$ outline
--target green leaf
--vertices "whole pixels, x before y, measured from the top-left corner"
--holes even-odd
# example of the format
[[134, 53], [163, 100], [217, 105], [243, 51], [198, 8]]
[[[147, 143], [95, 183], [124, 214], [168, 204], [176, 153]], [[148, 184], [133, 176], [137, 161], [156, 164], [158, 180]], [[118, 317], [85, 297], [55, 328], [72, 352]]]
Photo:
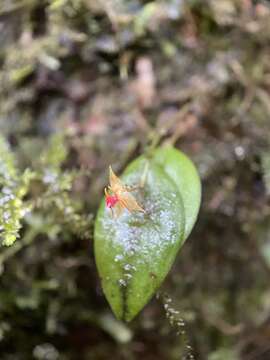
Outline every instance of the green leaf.
[[[106, 209], [104, 199], [101, 204], [96, 220], [94, 237], [95, 241], [95, 255], [98, 271], [101, 278], [103, 290], [117, 318], [129, 321], [133, 319], [152, 297], [169, 271], [178, 252], [195, 221], [200, 201], [200, 187], [197, 173], [190, 160], [173, 148], [157, 149], [151, 157], [141, 156], [129, 165], [121, 178], [126, 185], [138, 185], [144, 173], [146, 164], [149, 165], [146, 180], [143, 188], [133, 193], [140, 205], [145, 209], [146, 213], [130, 213], [126, 210], [118, 219], [112, 218], [111, 213]], [[195, 209], [188, 205], [189, 201], [195, 201]], [[196, 192], [192, 195], [192, 183], [195, 187]], [[189, 186], [188, 191], [183, 191], [183, 186]], [[189, 219], [189, 224], [186, 228], [185, 219]], [[197, 178], [191, 179], [188, 183], [188, 176]], [[179, 165], [179, 158], [184, 163]], [[181, 174], [183, 180], [178, 180]], [[185, 214], [185, 210], [190, 211], [190, 213]], [[188, 171], [186, 176], [184, 170]]]
[[162, 167], [165, 172], [176, 184], [183, 200], [185, 212], [185, 239], [187, 238], [191, 231], [197, 218], [198, 213], [201, 201], [201, 183], [196, 168], [190, 159], [183, 153], [171, 146], [166, 146], [158, 149], [154, 153], [153, 160]]

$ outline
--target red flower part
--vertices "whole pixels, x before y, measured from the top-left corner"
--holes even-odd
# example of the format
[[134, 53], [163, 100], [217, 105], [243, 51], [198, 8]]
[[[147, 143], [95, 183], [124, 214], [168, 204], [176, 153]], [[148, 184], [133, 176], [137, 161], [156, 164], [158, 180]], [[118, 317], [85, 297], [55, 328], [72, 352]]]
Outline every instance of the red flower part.
[[119, 200], [117, 196], [118, 195], [108, 195], [105, 200], [106, 202], [106, 206], [109, 208], [115, 207], [114, 206]]

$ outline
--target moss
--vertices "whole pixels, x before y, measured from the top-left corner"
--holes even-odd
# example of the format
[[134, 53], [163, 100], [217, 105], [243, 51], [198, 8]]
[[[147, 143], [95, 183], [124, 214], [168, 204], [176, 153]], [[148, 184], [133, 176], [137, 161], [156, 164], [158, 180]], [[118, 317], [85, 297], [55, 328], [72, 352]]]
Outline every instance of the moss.
[[[145, 151], [151, 138], [172, 140], [197, 163], [203, 183], [203, 205], [194, 231], [185, 244], [164, 288], [169, 293], [186, 324], [186, 332], [197, 359], [234, 357], [244, 359], [262, 353], [261, 359], [270, 357], [265, 351], [269, 342], [267, 316], [269, 312], [269, 193], [269, 24], [269, 7], [266, 1], [243, 2], [230, 0], [214, 1], [188, 0], [149, 1], [137, 0], [97, 1], [93, 0], [17, 1], [3, 0], [0, 6], [0, 201], [4, 201], [0, 208], [0, 234], [2, 246], [0, 250], [0, 359], [18, 358], [22, 359], [41, 358], [47, 350], [53, 358], [74, 359], [80, 354], [82, 359], [109, 359], [112, 353], [118, 359], [178, 359], [183, 352], [183, 342], [170, 327], [160, 304], [154, 300], [129, 327], [132, 338], [124, 345], [110, 335], [113, 331], [101, 323], [109, 309], [100, 290], [92, 249], [92, 221], [107, 181], [107, 170], [110, 163], [118, 173], [133, 159]], [[150, 63], [155, 84], [154, 100], [146, 110], [138, 99], [144, 99], [145, 82], [140, 83], [137, 65], [141, 63], [141, 56]], [[5, 219], [4, 213], [12, 216]]]

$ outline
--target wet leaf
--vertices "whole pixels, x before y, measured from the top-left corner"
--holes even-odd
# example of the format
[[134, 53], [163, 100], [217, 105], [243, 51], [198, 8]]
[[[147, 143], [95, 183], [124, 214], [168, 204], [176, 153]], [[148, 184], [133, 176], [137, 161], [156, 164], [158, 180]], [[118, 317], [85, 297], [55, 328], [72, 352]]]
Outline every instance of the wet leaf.
[[190, 159], [183, 153], [171, 146], [167, 146], [162, 148], [157, 149], [154, 154], [154, 161], [159, 164], [170, 178], [175, 182], [182, 197], [185, 211], [185, 239], [187, 238], [191, 231], [197, 218], [201, 200], [201, 183], [196, 168]]
[[[126, 210], [118, 219], [112, 218], [103, 200], [98, 213], [95, 228], [95, 257], [104, 292], [116, 316], [126, 321], [132, 320], [147, 303], [161, 284], [171, 267], [178, 251], [183, 243], [195, 220], [195, 210], [189, 217], [189, 226], [185, 228], [185, 208], [190, 212], [190, 208], [187, 204], [188, 200], [195, 200], [190, 192], [184, 193], [185, 204], [179, 191], [189, 179], [178, 180], [179, 174], [186, 169], [190, 176], [194, 175], [192, 165], [184, 155], [180, 154], [181, 160], [185, 164], [178, 167], [179, 155], [178, 150], [166, 149], [157, 150], [152, 158], [140, 157], [129, 165], [121, 178], [127, 185], [134, 185], [139, 184], [147, 163], [149, 167], [144, 187], [133, 193], [141, 206], [145, 209], [146, 213], [130, 213]], [[199, 201], [197, 198], [195, 206], [197, 215]], [[167, 161], [163, 167], [162, 159]]]

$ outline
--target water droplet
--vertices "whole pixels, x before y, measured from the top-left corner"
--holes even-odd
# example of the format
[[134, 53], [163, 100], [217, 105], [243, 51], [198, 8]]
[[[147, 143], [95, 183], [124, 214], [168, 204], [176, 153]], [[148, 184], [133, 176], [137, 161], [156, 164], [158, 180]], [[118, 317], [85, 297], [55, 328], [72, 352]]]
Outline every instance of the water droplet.
[[125, 287], [127, 285], [126, 280], [122, 279], [119, 280], [119, 285]]
[[136, 267], [130, 264], [125, 264], [124, 266], [124, 270], [129, 271], [136, 270]]
[[116, 255], [114, 260], [115, 262], [119, 262], [119, 261], [123, 260], [123, 255]]

